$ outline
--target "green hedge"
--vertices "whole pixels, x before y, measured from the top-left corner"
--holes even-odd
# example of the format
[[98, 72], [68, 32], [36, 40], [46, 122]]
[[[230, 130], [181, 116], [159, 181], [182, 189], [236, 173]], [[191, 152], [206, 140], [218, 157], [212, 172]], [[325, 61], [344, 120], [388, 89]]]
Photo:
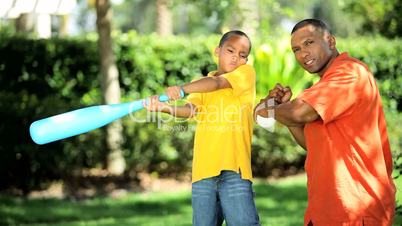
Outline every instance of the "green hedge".
[[84, 149], [75, 151], [66, 147], [75, 141], [64, 143], [55, 143], [44, 146], [34, 145], [29, 136], [28, 130], [30, 123], [37, 119], [69, 110], [75, 107], [84, 106], [80, 101], [82, 96], [98, 86], [96, 76], [98, 72], [97, 61], [95, 57], [89, 57], [96, 55], [96, 47], [94, 42], [82, 40], [33, 40], [20, 37], [2, 37], [0, 43], [0, 116], [4, 119], [0, 127], [0, 157], [2, 164], [0, 164], [0, 176], [5, 179], [1, 182], [1, 187], [15, 186], [27, 191], [49, 180], [60, 178], [63, 173], [76, 166], [82, 165], [88, 152]]
[[[71, 110], [101, 103], [97, 44], [94, 38], [60, 39], [40, 40], [0, 35], [0, 116], [3, 120], [0, 126], [0, 176], [2, 180], [0, 189], [16, 187], [26, 192], [34, 188], [43, 187], [51, 180], [65, 178], [86, 167], [102, 167], [107, 153], [104, 142], [104, 129], [99, 129], [86, 134], [41, 146], [34, 144], [29, 137], [28, 130], [30, 123], [35, 120]], [[118, 34], [115, 39], [115, 49], [120, 76], [123, 101], [128, 101], [163, 92], [163, 87], [187, 82], [215, 68], [212, 52], [219, 37], [213, 36], [192, 38], [184, 37], [161, 38], [157, 36], [140, 36], [135, 33]], [[169, 122], [161, 130], [156, 122], [142, 123], [135, 123], [132, 117], [145, 118], [145, 111], [123, 118], [125, 140], [123, 148], [128, 167], [126, 175], [134, 178], [140, 170], [166, 175], [188, 173], [191, 167], [193, 136], [193, 124]], [[401, 61], [400, 51], [402, 47], [400, 40], [391, 41], [379, 38], [374, 40], [339, 40], [342, 48], [351, 50], [352, 55], [362, 59], [369, 64], [378, 79], [386, 107], [389, 129], [394, 155], [401, 154], [400, 130], [397, 126], [401, 119], [401, 74], [402, 67], [397, 64]], [[253, 169], [256, 176], [280, 174], [286, 170], [296, 171], [303, 167], [305, 152], [296, 146], [285, 127], [277, 126], [274, 134], [256, 127], [253, 139]], [[287, 52], [276, 48], [277, 40], [267, 43], [255, 45], [250, 60], [256, 64], [259, 84], [258, 91], [260, 97], [266, 94], [272, 81], [276, 81], [281, 71], [302, 73], [293, 62], [291, 69], [287, 63], [292, 59]], [[282, 64], [275, 64], [275, 70], [264, 70], [264, 66], [270, 67], [265, 55], [257, 56], [268, 45], [273, 50], [271, 60], [278, 60]], [[311, 84], [312, 79], [303, 80], [305, 86]], [[292, 79], [293, 83], [299, 87], [298, 80]]]

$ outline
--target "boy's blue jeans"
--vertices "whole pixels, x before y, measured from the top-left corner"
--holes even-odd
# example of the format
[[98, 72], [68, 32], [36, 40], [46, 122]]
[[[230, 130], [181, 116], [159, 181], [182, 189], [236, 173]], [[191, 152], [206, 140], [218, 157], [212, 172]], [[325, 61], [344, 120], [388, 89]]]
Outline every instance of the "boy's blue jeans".
[[253, 197], [252, 183], [248, 180], [241, 179], [240, 174], [232, 171], [222, 171], [220, 175], [198, 181], [192, 184], [192, 197], [193, 219], [193, 226], [221, 226], [224, 219], [227, 226], [260, 226], [259, 219]]

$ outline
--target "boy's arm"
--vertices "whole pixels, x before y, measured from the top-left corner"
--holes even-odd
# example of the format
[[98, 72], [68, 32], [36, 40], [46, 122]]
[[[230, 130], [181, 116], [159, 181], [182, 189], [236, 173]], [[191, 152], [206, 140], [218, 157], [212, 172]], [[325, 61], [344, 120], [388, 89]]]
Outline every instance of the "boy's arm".
[[180, 93], [181, 88], [186, 94], [193, 93], [203, 93], [212, 92], [220, 89], [231, 88], [235, 96], [241, 95], [245, 91], [252, 89], [255, 85], [255, 71], [253, 67], [245, 64], [240, 66], [233, 71], [216, 76], [206, 77], [190, 83], [185, 84], [181, 87], [177, 86], [167, 87], [166, 93], [171, 100], [176, 100], [181, 98]]
[[147, 100], [143, 102], [143, 104], [144, 108], [148, 110], [148, 111], [161, 112], [167, 113], [172, 115], [172, 116], [184, 118], [189, 118], [194, 116], [196, 112], [196, 106], [190, 103], [188, 103], [184, 106], [178, 106], [170, 105], [166, 103], [162, 102], [159, 101], [159, 97], [157, 96], [152, 96]]
[[[192, 93], [203, 93], [212, 92], [221, 89], [229, 88], [233, 88], [229, 80], [232, 82], [232, 73], [230, 78], [225, 78], [225, 74], [221, 76], [206, 77], [193, 82], [188, 83], [182, 86], [171, 86], [166, 89], [166, 94], [170, 100], [177, 100], [182, 98], [182, 90], [185, 94]], [[149, 111], [158, 111], [171, 114], [171, 115], [179, 117], [193, 117], [196, 112], [196, 105], [190, 103], [182, 107], [172, 106], [159, 102], [156, 96], [150, 99], [150, 103], [143, 103], [144, 107]], [[239, 75], [243, 75], [244, 71], [247, 72], [251, 70], [248, 67], [244, 66], [236, 69], [233, 73], [237, 72], [235, 77], [239, 77]], [[255, 75], [254, 68], [253, 70], [254, 74]]]
[[177, 100], [181, 98], [180, 91], [181, 89], [185, 94], [196, 93], [201, 93], [212, 92], [221, 89], [228, 88], [232, 88], [231, 84], [229, 83], [227, 79], [221, 76], [215, 76], [213, 77], [206, 77], [186, 84], [180, 87], [181, 86], [172, 86], [167, 88], [166, 91], [166, 95], [172, 100]]
[[188, 83], [182, 86], [183, 91], [186, 93], [202, 93], [215, 91], [221, 89], [228, 88], [232, 88], [231, 84], [227, 81], [227, 79], [221, 76], [216, 76], [212, 77], [206, 77], [190, 83]]
[[166, 113], [167, 113], [175, 117], [186, 118], [190, 118], [194, 116], [196, 112], [195, 111], [196, 108], [195, 105], [189, 103], [183, 106], [179, 106], [167, 105], [168, 106], [160, 111]]

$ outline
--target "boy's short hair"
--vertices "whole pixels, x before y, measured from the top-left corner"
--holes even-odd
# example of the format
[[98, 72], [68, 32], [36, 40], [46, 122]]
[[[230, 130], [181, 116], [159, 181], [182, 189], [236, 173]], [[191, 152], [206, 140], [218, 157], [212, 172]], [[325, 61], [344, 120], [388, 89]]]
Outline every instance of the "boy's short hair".
[[243, 31], [237, 30], [232, 30], [230, 31], [225, 33], [221, 38], [219, 43], [219, 47], [222, 47], [227, 40], [231, 37], [235, 35], [239, 36], [243, 36], [247, 38], [249, 42], [249, 54], [251, 50], [251, 43], [250, 39]]
[[323, 21], [318, 19], [304, 19], [296, 24], [293, 28], [291, 32], [291, 34], [292, 34], [301, 28], [302, 28], [308, 25], [312, 25], [314, 27], [323, 30], [321, 31], [326, 31], [330, 34], [332, 34], [330, 29], [328, 25]]

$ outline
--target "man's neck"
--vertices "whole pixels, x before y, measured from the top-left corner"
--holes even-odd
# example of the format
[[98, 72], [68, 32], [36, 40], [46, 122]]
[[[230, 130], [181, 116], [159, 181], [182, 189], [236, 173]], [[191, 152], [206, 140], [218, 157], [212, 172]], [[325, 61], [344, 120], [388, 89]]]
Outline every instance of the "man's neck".
[[325, 73], [330, 66], [337, 56], [339, 56], [339, 53], [337, 49], [336, 48], [333, 52], [332, 56], [330, 57], [328, 61], [323, 67], [317, 74], [322, 78]]

